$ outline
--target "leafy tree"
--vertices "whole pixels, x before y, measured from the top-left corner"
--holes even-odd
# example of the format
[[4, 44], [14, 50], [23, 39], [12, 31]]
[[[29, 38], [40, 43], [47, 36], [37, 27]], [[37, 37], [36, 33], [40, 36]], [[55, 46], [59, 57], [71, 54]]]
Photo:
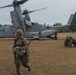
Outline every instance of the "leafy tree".
[[11, 26], [8, 24], [4, 24], [4, 26]]
[[0, 24], [0, 28], [1, 27], [4, 25]]
[[62, 26], [62, 23], [56, 23], [52, 26]]

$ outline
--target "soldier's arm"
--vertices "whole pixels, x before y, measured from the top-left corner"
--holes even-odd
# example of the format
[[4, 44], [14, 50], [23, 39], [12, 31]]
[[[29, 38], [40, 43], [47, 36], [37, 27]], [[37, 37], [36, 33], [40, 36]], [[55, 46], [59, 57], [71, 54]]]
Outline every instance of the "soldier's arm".
[[23, 44], [24, 48], [23, 46], [24, 50], [28, 50], [28, 45], [26, 39], [24, 37], [23, 42]]
[[27, 42], [25, 38], [23, 38], [23, 44], [24, 46], [28, 46]]
[[15, 46], [15, 41], [14, 39], [13, 48], [14, 49], [16, 45]]
[[14, 39], [13, 49], [17, 46], [16, 43], [16, 39]]

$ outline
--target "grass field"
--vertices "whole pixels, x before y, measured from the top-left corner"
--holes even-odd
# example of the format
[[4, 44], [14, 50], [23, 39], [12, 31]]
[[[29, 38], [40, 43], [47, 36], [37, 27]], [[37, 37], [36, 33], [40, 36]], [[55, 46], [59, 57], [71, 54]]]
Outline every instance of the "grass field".
[[[30, 45], [29, 48], [30, 56], [29, 56], [31, 67], [32, 69], [30, 73], [29, 73], [27, 69], [22, 66], [21, 67], [21, 75], [76, 75], [76, 47], [69, 48], [65, 48], [64, 45], [64, 41], [67, 35], [70, 35], [74, 37], [75, 39], [76, 37], [76, 33], [61, 33], [59, 34], [58, 35], [58, 40], [52, 40], [48, 39], [40, 41], [35, 40], [35, 41], [33, 40]], [[17, 75], [16, 72], [16, 71], [14, 63], [13, 50], [12, 52], [13, 39], [0, 39], [0, 75]]]

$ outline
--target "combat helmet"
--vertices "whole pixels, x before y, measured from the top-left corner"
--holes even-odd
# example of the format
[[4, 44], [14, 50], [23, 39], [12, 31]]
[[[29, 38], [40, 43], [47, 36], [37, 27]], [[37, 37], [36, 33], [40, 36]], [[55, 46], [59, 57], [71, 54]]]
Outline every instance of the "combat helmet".
[[17, 34], [23, 35], [24, 34], [22, 30], [20, 29], [18, 29], [16, 33]]

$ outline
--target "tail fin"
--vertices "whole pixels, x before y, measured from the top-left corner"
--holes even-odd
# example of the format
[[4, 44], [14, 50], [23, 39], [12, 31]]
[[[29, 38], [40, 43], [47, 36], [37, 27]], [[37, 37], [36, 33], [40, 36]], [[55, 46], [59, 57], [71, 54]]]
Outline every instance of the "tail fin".
[[76, 31], [76, 11], [75, 14], [71, 14], [70, 18], [68, 22], [68, 25], [70, 25], [70, 29], [73, 31]]
[[75, 14], [71, 14], [71, 15], [67, 24], [70, 25], [73, 19], [74, 15]]

